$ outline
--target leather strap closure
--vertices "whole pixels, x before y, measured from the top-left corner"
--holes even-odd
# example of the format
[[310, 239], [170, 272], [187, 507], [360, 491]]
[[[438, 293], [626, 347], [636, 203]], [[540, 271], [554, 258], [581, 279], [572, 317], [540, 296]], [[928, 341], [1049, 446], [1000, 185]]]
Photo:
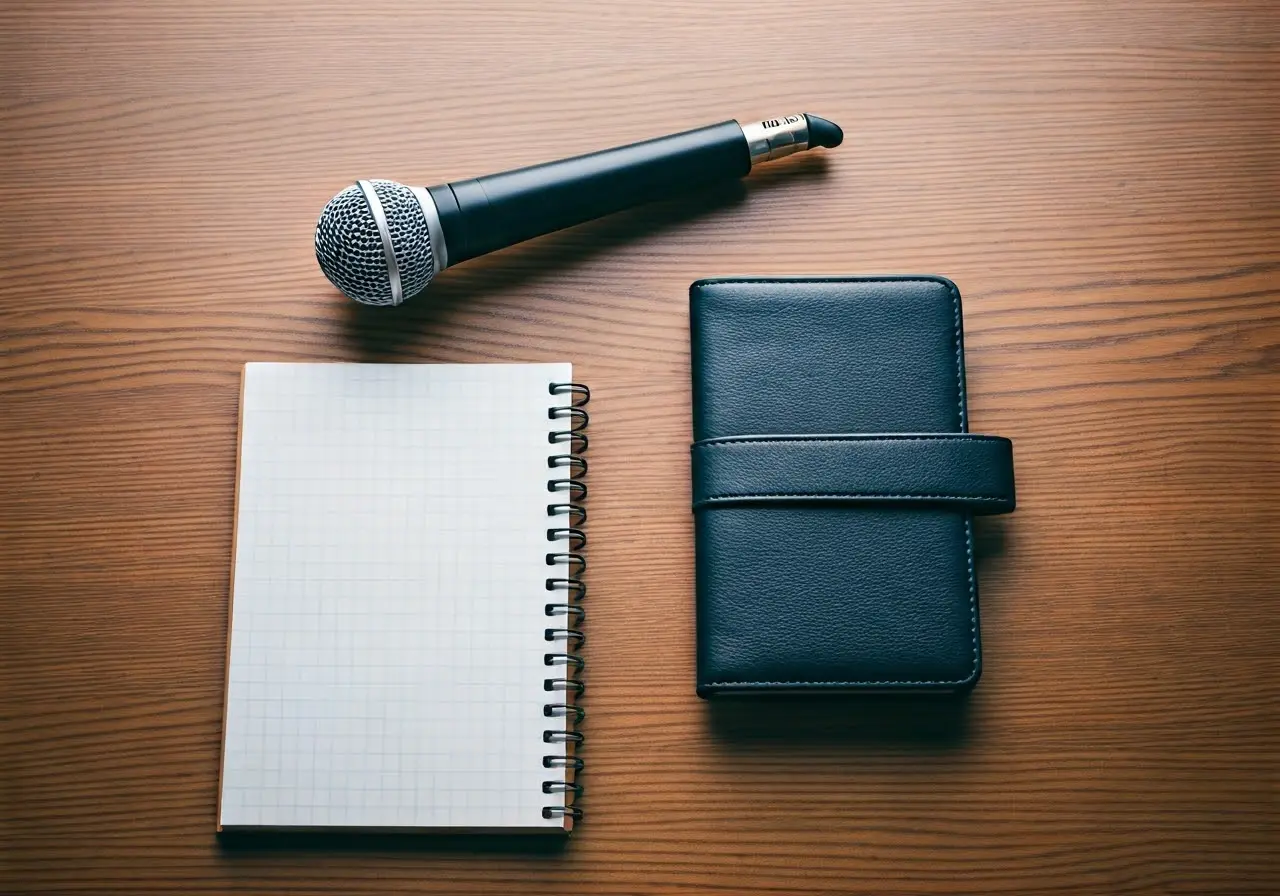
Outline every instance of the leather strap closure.
[[941, 505], [972, 514], [994, 514], [1014, 511], [1015, 493], [1011, 441], [1000, 437], [962, 433], [908, 434], [767, 435], [717, 438], [700, 441], [692, 445], [693, 505], [695, 510], [731, 504], [786, 502], [888, 503]]

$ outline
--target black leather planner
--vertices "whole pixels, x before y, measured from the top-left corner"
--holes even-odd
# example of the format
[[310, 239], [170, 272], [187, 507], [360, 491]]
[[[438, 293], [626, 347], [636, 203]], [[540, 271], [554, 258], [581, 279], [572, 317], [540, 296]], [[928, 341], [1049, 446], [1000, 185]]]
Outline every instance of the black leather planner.
[[965, 690], [977, 682], [982, 667], [971, 516], [1012, 511], [1014, 504], [1012, 445], [1004, 438], [968, 434], [960, 295], [953, 283], [937, 276], [878, 278], [718, 279], [697, 281], [691, 288], [693, 407], [692, 473], [696, 547], [697, 689], [699, 695], [793, 691]]

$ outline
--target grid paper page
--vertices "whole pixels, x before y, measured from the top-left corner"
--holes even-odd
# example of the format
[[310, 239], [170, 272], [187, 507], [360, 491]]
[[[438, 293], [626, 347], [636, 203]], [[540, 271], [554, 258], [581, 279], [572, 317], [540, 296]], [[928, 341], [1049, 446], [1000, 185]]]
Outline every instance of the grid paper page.
[[547, 529], [549, 430], [548, 408], [569, 403], [547, 386], [572, 379], [569, 364], [446, 365], [250, 363], [244, 372], [236, 546], [219, 824], [225, 827], [562, 828], [562, 821], [542, 818], [542, 806], [563, 804], [563, 797], [542, 794], [542, 781], [563, 779], [563, 771], [543, 767], [543, 730], [564, 727], [563, 720], [544, 717], [547, 642], [545, 578], [566, 572], [546, 565]]

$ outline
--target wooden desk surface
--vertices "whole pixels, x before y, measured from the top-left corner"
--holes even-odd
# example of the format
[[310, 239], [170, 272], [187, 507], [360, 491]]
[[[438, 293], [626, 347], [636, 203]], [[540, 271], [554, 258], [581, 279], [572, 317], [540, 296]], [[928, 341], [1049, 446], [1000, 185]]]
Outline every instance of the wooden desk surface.
[[[4, 5], [0, 12], [1, 515], [0, 889], [5, 892], [580, 893], [1268, 893], [1280, 891], [1280, 16], [1269, 2], [705, 2], [459, 4], [133, 1]], [[229, 570], [238, 377], [245, 360], [535, 361], [566, 358], [593, 387], [588, 820], [561, 852], [517, 842], [386, 841], [228, 849], [213, 838]], [[985, 529], [980, 573], [987, 675], [964, 711], [866, 704], [714, 712], [693, 696], [687, 283], [709, 274], [942, 272], [964, 292], [973, 428], [1016, 439], [1020, 509]], [[850, 135], [839, 151], [762, 171], [744, 186], [627, 213], [466, 265], [406, 307], [363, 313], [328, 287], [311, 255], [314, 218], [332, 193], [361, 175], [430, 184], [722, 121], [807, 110], [834, 118]]]

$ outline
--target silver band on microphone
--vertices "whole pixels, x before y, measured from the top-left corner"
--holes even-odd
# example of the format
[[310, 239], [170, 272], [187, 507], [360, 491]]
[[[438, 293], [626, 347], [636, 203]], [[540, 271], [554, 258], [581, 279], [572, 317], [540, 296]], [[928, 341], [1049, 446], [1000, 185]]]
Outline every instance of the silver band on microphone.
[[384, 209], [371, 182], [366, 180], [358, 180], [357, 185], [363, 194], [367, 203], [380, 235], [386, 260], [392, 303], [397, 306], [403, 302], [403, 293], [399, 269], [396, 259], [389, 226]]
[[751, 165], [784, 157], [807, 149], [809, 145], [809, 134], [808, 121], [804, 115], [791, 115], [780, 118], [768, 119], [747, 124], [739, 124], [748, 143]]
[[433, 276], [438, 274], [448, 266], [447, 247], [437, 207], [428, 190], [423, 187], [409, 187], [421, 208], [427, 225], [432, 253], [433, 269]]

